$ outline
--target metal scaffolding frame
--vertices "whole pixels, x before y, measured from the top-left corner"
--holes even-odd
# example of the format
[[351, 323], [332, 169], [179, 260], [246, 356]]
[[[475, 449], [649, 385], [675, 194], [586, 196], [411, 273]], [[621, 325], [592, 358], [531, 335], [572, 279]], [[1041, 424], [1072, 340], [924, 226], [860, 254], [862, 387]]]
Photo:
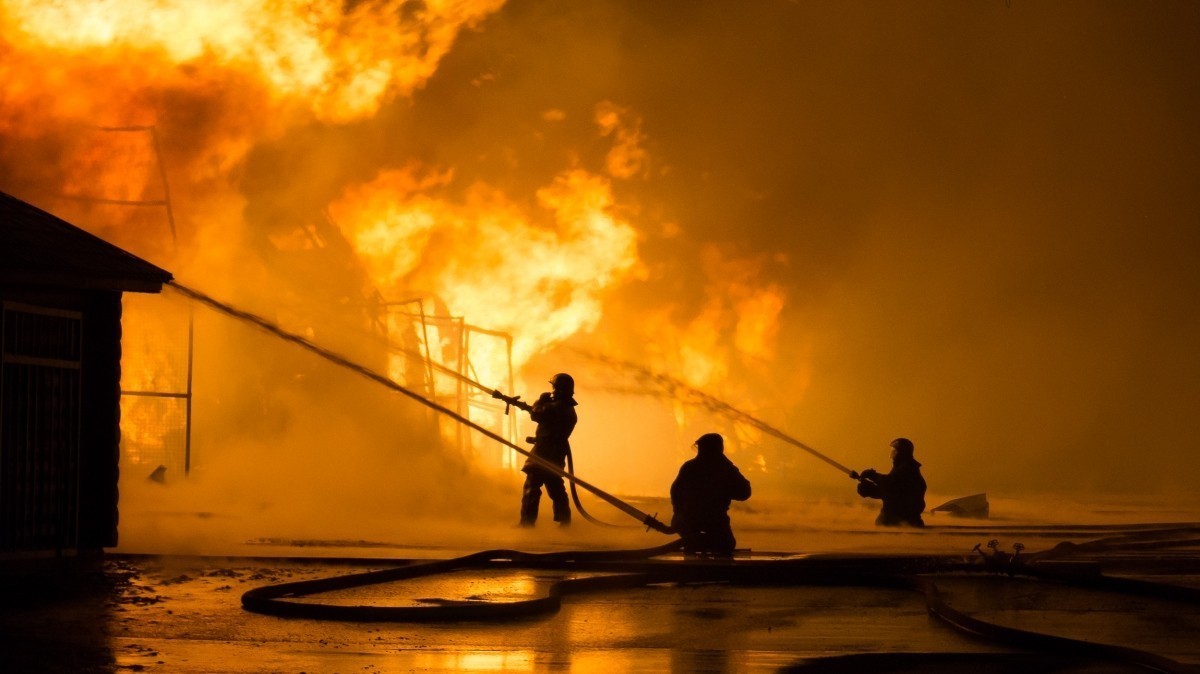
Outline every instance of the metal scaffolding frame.
[[[518, 415], [506, 413], [504, 404], [491, 397], [487, 386], [501, 386], [510, 392], [515, 386], [515, 374], [512, 360], [513, 338], [510, 333], [487, 329], [467, 323], [464, 317], [431, 313], [426, 311], [424, 298], [388, 302], [377, 295], [371, 306], [383, 317], [382, 322], [376, 321], [383, 329], [391, 351], [409, 358], [420, 358], [423, 382], [402, 382], [421, 390], [430, 399], [468, 418], [485, 417], [481, 421], [498, 429], [501, 435], [515, 443], [519, 433]], [[503, 340], [505, 359], [505, 382], [479, 382], [476, 365], [471, 356], [473, 339], [482, 338]], [[388, 333], [397, 318], [409, 320], [409, 327], [418, 337], [418, 349], [416, 353], [396, 345]], [[464, 456], [478, 454], [461, 424], [453, 424], [457, 450]], [[505, 451], [501, 456], [501, 468], [517, 469], [516, 457]], [[453, 379], [453, 392], [438, 388], [436, 377], [440, 374]], [[431, 341], [431, 332], [436, 332], [439, 341], [437, 353]], [[441, 423], [441, 417], [434, 417], [433, 424]]]
[[[150, 137], [163, 193], [163, 200], [128, 200], [107, 198], [94, 195], [60, 194], [61, 198], [93, 204], [113, 205], [135, 208], [162, 208], [165, 213], [174, 251], [178, 254], [178, 237], [171, 199], [171, 194], [156, 126], [110, 126], [91, 127], [92, 130], [107, 133], [147, 133]], [[194, 306], [188, 302], [186, 380], [185, 391], [121, 390], [121, 396], [146, 397], [168, 399], [181, 399], [185, 405], [184, 424], [184, 475], [190, 474], [191, 465], [191, 443], [194, 343]]]
[[[386, 340], [390, 354], [400, 353], [409, 358], [419, 358], [423, 375], [423, 386], [416, 386], [430, 398], [464, 416], [483, 416], [482, 422], [497, 429], [500, 434], [515, 444], [519, 434], [519, 422], [516, 414], [505, 415], [505, 407], [477, 385], [476, 367], [471, 358], [472, 339], [502, 339], [506, 361], [506, 381], [483, 383], [487, 385], [499, 385], [511, 392], [516, 385], [512, 362], [513, 340], [511, 334], [471, 325], [461, 316], [434, 314], [426, 311], [424, 297], [400, 301], [387, 301], [376, 291], [375, 297], [368, 300], [374, 326]], [[97, 131], [108, 133], [146, 133], [150, 136], [163, 192], [163, 199], [128, 200], [107, 198], [95, 195], [61, 194], [61, 198], [87, 203], [136, 208], [162, 208], [165, 213], [173, 246], [178, 252], [178, 238], [168, 181], [156, 128], [152, 126], [121, 126], [117, 127], [91, 127]], [[184, 401], [184, 474], [191, 473], [191, 442], [194, 345], [194, 306], [188, 303], [186, 382], [185, 391], [145, 390], [121, 390], [121, 396], [178, 399]], [[389, 334], [393, 317], [407, 318], [418, 333], [416, 354], [394, 343]], [[477, 453], [461, 424], [453, 424], [456, 448], [466, 457]], [[515, 470], [518, 466], [516, 458], [510, 451], [500, 454], [500, 467]], [[452, 377], [454, 384], [453, 392], [442, 392], [437, 385], [438, 374]], [[431, 333], [435, 329], [438, 335], [442, 353], [436, 354], [431, 345]], [[443, 423], [440, 418], [433, 418], [431, 424]]]

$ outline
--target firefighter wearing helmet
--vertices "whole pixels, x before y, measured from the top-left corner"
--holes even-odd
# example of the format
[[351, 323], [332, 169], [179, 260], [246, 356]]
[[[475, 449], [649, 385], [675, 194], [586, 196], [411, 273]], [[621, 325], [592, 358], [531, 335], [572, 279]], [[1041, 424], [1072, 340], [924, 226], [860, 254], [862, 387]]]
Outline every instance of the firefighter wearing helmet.
[[[574, 398], [574, 381], [570, 374], [559, 373], [550, 378], [551, 391], [543, 393], [533, 405], [494, 391], [493, 396], [530, 413], [530, 417], [537, 425], [534, 435], [527, 439], [534, 444], [530, 454], [563, 469], [570, 451], [569, 438], [577, 423], [576, 402]], [[520, 509], [520, 526], [533, 527], [538, 516], [543, 486], [552, 502], [554, 521], [561, 526], [570, 525], [571, 509], [563, 478], [547, 469], [532, 459], [527, 459], [522, 470], [526, 474]]]
[[685, 554], [720, 557], [731, 557], [737, 544], [731, 528], [728, 512], [732, 500], [745, 501], [751, 496], [751, 484], [724, 453], [723, 437], [715, 432], [702, 435], [694, 444], [697, 456], [684, 463], [670, 489], [673, 512], [671, 524], [680, 534]]
[[891, 443], [892, 470], [884, 475], [871, 468], [859, 473], [852, 470], [850, 477], [859, 481], [857, 489], [860, 496], [883, 500], [882, 510], [876, 520], [878, 526], [905, 526], [924, 527], [924, 522], [921, 516], [925, 508], [926, 483], [920, 471], [921, 464], [914, 459], [914, 444], [908, 438], [896, 438]]

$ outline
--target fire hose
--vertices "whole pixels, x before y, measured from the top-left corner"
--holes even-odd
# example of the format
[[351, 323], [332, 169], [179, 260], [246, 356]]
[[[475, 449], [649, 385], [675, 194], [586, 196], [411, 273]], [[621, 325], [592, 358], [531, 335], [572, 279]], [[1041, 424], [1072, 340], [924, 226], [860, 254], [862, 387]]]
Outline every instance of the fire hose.
[[[604, 527], [619, 528], [629, 528], [635, 525], [620, 525], [600, 520], [592, 516], [584, 507], [579, 497], [574, 481], [569, 481], [571, 497], [577, 511], [584, 519], [593, 524]], [[574, 476], [574, 467], [573, 452], [568, 451], [567, 456], [567, 472]]]
[[[743, 586], [850, 586], [908, 590], [922, 594], [928, 613], [956, 631], [1011, 648], [1079, 658], [1121, 662], [1160, 672], [1195, 672], [1196, 668], [1141, 649], [1082, 640], [1019, 629], [985, 621], [950, 606], [936, 584], [938, 575], [1003, 574], [1110, 592], [1200, 604], [1200, 590], [1168, 584], [1053, 569], [1040, 562], [1079, 553], [1129, 549], [1146, 537], [1164, 547], [1193, 545], [1196, 539], [1177, 536], [1200, 531], [1197, 526], [1101, 539], [1076, 546], [1064, 545], [1023, 557], [999, 552], [982, 559], [950, 555], [883, 555], [872, 557], [815, 556], [797, 559], [710, 561], [655, 559], [679, 549], [679, 541], [649, 549], [616, 551], [577, 551], [536, 554], [507, 550], [483, 551], [455, 559], [416, 563], [389, 569], [254, 588], [241, 597], [245, 610], [280, 617], [351, 621], [430, 622], [497, 620], [548, 615], [557, 612], [566, 596], [615, 589], [628, 589], [668, 583], [679, 584], [720, 583]], [[295, 601], [310, 595], [469, 569], [494, 572], [499, 570], [568, 568], [574, 573], [602, 571], [603, 575], [564, 578], [552, 584], [544, 596], [509, 602], [439, 600], [428, 606], [359, 606]]]
[[[599, 526], [619, 528], [626, 528], [626, 525], [619, 525], [606, 522], [593, 517], [584, 507], [579, 497], [574, 478], [568, 481], [571, 497], [577, 512], [587, 521]], [[505, 402], [505, 415], [509, 414], [511, 406], [531, 413], [534, 407], [524, 401], [520, 400], [520, 396], [508, 396], [497, 390], [490, 391], [492, 397]], [[573, 452], [568, 444], [565, 457], [566, 461], [566, 470], [569, 476], [574, 476], [574, 465]], [[525, 441], [534, 443], [537, 439], [529, 436]]]
[[[246, 592], [241, 599], [245, 610], [277, 616], [360, 621], [420, 621], [477, 620], [542, 615], [559, 610], [562, 598], [571, 594], [617, 588], [630, 588], [668, 582], [722, 582], [740, 584], [840, 584], [913, 589], [922, 593], [929, 613], [962, 632], [1021, 648], [1046, 649], [1133, 664], [1160, 672], [1193, 672], [1196, 668], [1138, 649], [1060, 637], [988, 623], [955, 610], [943, 600], [930, 573], [982, 570], [959, 557], [881, 557], [873, 559], [810, 559], [719, 563], [654, 560], [657, 556], [680, 549], [681, 540], [643, 550], [535, 554], [509, 550], [483, 551], [455, 559], [413, 564], [385, 570], [259, 587]], [[536, 568], [567, 566], [575, 570], [600, 569], [622, 573], [582, 578], [569, 578], [553, 584], [546, 596], [518, 602], [446, 602], [430, 607], [347, 606], [288, 601], [309, 595], [472, 568], [519, 568], [523, 565]], [[233, 307], [172, 281], [170, 285], [184, 296], [250, 324], [402, 394], [522, 454], [541, 467], [580, 486], [650, 528], [669, 534], [672, 530], [652, 516], [539, 457], [453, 411], [414, 392], [384, 376], [251, 313]], [[1200, 603], [1200, 591], [1159, 583], [1094, 575], [1083, 577], [1037, 569], [1037, 561], [1067, 556], [1077, 552], [1194, 544], [1197, 539], [1145, 541], [1121, 537], [1111, 540], [1102, 539], [1078, 546], [1064, 545], [1027, 557], [1031, 562], [1015, 563], [1020, 554], [1006, 557], [1008, 576], [1022, 575], [1098, 589]], [[848, 474], [848, 468], [770, 428], [771, 434], [796, 444]], [[996, 572], [996, 564], [984, 565], [984, 572]]]
[[665, 392], [678, 399], [690, 402], [730, 418], [747, 424], [775, 438], [800, 449], [849, 476], [854, 477], [854, 471], [823, 453], [756, 417], [741, 410], [674, 377], [660, 372], [656, 372], [638, 364], [583, 350], [575, 349], [582, 356], [627, 371], [632, 371], [643, 386], [643, 393], [655, 389]]
[[302, 348], [332, 363], [365, 377], [440, 413], [523, 455], [545, 470], [570, 481], [572, 487], [578, 485], [651, 529], [667, 534], [675, 533], [670, 527], [626, 502], [525, 449], [462, 415], [413, 391], [389, 378], [349, 359], [342, 355], [320, 346], [300, 335], [288, 331], [260, 316], [228, 305], [201, 292], [182, 285], [174, 281], [168, 281], [169, 285], [179, 293], [210, 308], [257, 327], [277, 337]]
[[[547, 461], [466, 417], [427, 398], [385, 376], [285, 329], [262, 317], [220, 301], [202, 292], [169, 280], [168, 285], [187, 298], [201, 303], [214, 310], [250, 324], [275, 336], [309, 351], [334, 364], [352, 371], [403, 395], [450, 418], [519, 453], [553, 474], [566, 479], [570, 485], [572, 499], [578, 512], [589, 522], [603, 526], [618, 526], [594, 518], [584, 509], [578, 495], [577, 484], [649, 528], [667, 534], [675, 533], [673, 529], [649, 514], [574, 475], [573, 457], [568, 453], [567, 470]], [[700, 400], [705, 406], [750, 424], [768, 434], [803, 450], [851, 477], [856, 476], [852, 470], [813, 448], [762, 421], [704, 393], [668, 377], [666, 381], [674, 388], [682, 387], [689, 396]], [[438, 370], [468, 385], [513, 404], [517, 398], [506, 396], [450, 368], [433, 363]], [[627, 365], [641, 372], [650, 372], [639, 366]], [[663, 380], [665, 375], [653, 375]]]

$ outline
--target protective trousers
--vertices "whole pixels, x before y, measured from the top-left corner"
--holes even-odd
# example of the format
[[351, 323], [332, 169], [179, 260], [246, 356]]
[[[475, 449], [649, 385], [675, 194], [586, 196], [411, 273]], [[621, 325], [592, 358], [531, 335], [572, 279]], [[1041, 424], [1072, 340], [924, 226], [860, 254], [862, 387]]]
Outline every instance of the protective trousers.
[[569, 524], [571, 520], [571, 509], [567, 494], [562, 477], [536, 468], [531, 466], [525, 470], [526, 474], [521, 503], [521, 525], [531, 526], [535, 523], [538, 516], [542, 487], [544, 487], [553, 504], [554, 521], [564, 524]]
[[736, 546], [736, 540], [733, 534], [728, 516], [723, 515], [709, 517], [687, 522], [681, 525], [676, 525], [677, 530], [682, 539], [684, 552], [690, 554], [731, 556]]

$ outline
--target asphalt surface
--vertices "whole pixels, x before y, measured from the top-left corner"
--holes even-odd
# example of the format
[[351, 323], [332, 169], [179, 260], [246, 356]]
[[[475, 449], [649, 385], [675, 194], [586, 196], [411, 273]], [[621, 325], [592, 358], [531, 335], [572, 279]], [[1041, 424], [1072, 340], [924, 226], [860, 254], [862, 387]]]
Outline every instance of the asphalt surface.
[[[569, 597], [555, 615], [496, 623], [476, 622], [417, 624], [332, 622], [278, 618], [243, 611], [239, 596], [251, 587], [389, 567], [400, 562], [380, 559], [341, 560], [264, 557], [109, 555], [68, 584], [40, 574], [9, 580], [18, 587], [0, 613], [0, 648], [5, 672], [355, 672], [546, 671], [603, 672], [930, 671], [1114, 672], [1143, 671], [1126, 665], [1016, 650], [960, 634], [930, 616], [921, 595], [907, 590], [858, 587], [737, 587], [718, 583], [697, 585], [664, 584]], [[1185, 663], [1200, 664], [1200, 605], [1080, 589], [994, 574], [939, 578], [939, 585], [954, 608], [1005, 625], [1150, 651]], [[550, 584], [577, 571], [513, 569], [487, 572], [469, 571], [330, 593], [304, 601], [372, 605], [432, 605], [448, 601], [512, 601], [545, 594]], [[1106, 572], [1200, 588], [1200, 547], [1178, 550], [1146, 550], [1103, 555]], [[301, 555], [313, 552], [311, 544], [291, 550]], [[1084, 541], [1088, 532], [1066, 532]], [[339, 557], [355, 550], [338, 547]], [[937, 545], [924, 537], [924, 548]]]

